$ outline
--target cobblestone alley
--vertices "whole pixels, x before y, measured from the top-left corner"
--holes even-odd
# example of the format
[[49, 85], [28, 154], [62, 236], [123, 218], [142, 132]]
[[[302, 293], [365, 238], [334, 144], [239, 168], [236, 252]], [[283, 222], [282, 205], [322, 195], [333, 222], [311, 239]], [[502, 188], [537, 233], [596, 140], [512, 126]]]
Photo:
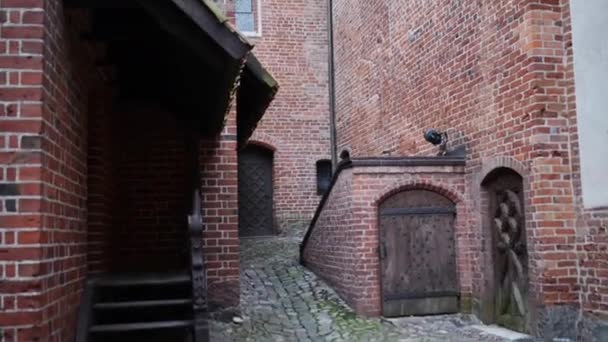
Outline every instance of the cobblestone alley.
[[381, 319], [368, 319], [357, 317], [346, 305], [333, 290], [311, 272], [299, 265], [297, 257], [299, 238], [276, 238], [242, 239], [242, 264], [241, 305], [243, 322], [239, 324], [215, 322], [212, 325], [212, 341], [400, 341], [407, 342], [422, 341], [426, 342], [443, 341], [473, 342], [482, 341], [508, 341], [493, 335], [489, 335], [476, 328], [480, 323], [476, 318], [466, 315], [456, 315], [425, 317], [414, 317], [391, 320]]

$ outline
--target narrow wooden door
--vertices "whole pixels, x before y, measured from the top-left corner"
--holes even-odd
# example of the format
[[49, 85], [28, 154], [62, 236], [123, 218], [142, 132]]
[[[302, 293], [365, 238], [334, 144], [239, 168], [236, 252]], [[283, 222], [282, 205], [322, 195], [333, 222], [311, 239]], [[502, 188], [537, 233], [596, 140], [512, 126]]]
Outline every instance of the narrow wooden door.
[[381, 204], [379, 209], [380, 251], [382, 274], [383, 315], [387, 317], [449, 313], [457, 312], [459, 304], [454, 241], [454, 228], [455, 208], [450, 200], [434, 192], [423, 190], [412, 190], [399, 193], [389, 198]]
[[523, 180], [520, 175], [509, 169], [499, 169], [489, 175], [483, 184], [488, 196], [487, 206], [486, 234], [491, 236], [491, 269], [485, 271], [494, 273], [489, 286], [492, 292], [493, 302], [483, 306], [493, 308], [493, 316], [491, 321], [511, 329], [527, 333], [530, 317], [528, 305], [529, 297], [528, 258], [523, 190]]
[[238, 180], [239, 190], [239, 232], [241, 236], [260, 236], [273, 234], [273, 193], [272, 172], [273, 156], [271, 151], [259, 146], [249, 145], [239, 155]]

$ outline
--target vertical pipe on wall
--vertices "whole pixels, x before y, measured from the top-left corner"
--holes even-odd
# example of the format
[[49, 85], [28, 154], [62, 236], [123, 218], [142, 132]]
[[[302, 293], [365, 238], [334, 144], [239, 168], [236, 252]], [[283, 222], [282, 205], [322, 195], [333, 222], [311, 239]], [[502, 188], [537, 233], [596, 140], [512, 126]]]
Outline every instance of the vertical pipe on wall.
[[328, 56], [328, 77], [329, 99], [330, 130], [331, 152], [332, 168], [335, 172], [338, 163], [337, 148], [336, 110], [335, 99], [335, 72], [334, 49], [334, 34], [333, 30], [334, 26], [333, 19], [333, 0], [328, 0], [328, 7], [327, 11], [328, 19], [328, 47], [329, 51]]

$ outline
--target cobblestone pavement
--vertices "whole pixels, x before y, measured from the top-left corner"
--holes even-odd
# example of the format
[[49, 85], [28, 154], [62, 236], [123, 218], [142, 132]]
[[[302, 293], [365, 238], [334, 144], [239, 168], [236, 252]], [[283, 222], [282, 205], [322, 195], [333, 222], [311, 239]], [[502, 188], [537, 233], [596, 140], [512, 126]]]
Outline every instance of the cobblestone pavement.
[[241, 309], [243, 322], [237, 323], [212, 322], [211, 333], [212, 341], [377, 341], [430, 342], [447, 341], [466, 342], [489, 341], [505, 341], [499, 338], [485, 334], [471, 326], [481, 324], [473, 317], [466, 315], [454, 315], [404, 318], [391, 320], [362, 318], [356, 316], [330, 287], [298, 263], [299, 238], [260, 238], [256, 239], [244, 239], [242, 243], [242, 261]]

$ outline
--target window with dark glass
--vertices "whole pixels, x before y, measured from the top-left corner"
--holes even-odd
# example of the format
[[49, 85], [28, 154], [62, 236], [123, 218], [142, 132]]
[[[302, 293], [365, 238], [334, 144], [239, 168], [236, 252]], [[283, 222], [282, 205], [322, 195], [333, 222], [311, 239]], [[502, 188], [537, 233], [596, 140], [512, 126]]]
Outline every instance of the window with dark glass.
[[329, 189], [331, 183], [332, 173], [332, 165], [330, 160], [320, 160], [316, 162], [317, 180], [317, 194], [322, 195], [326, 193]]

